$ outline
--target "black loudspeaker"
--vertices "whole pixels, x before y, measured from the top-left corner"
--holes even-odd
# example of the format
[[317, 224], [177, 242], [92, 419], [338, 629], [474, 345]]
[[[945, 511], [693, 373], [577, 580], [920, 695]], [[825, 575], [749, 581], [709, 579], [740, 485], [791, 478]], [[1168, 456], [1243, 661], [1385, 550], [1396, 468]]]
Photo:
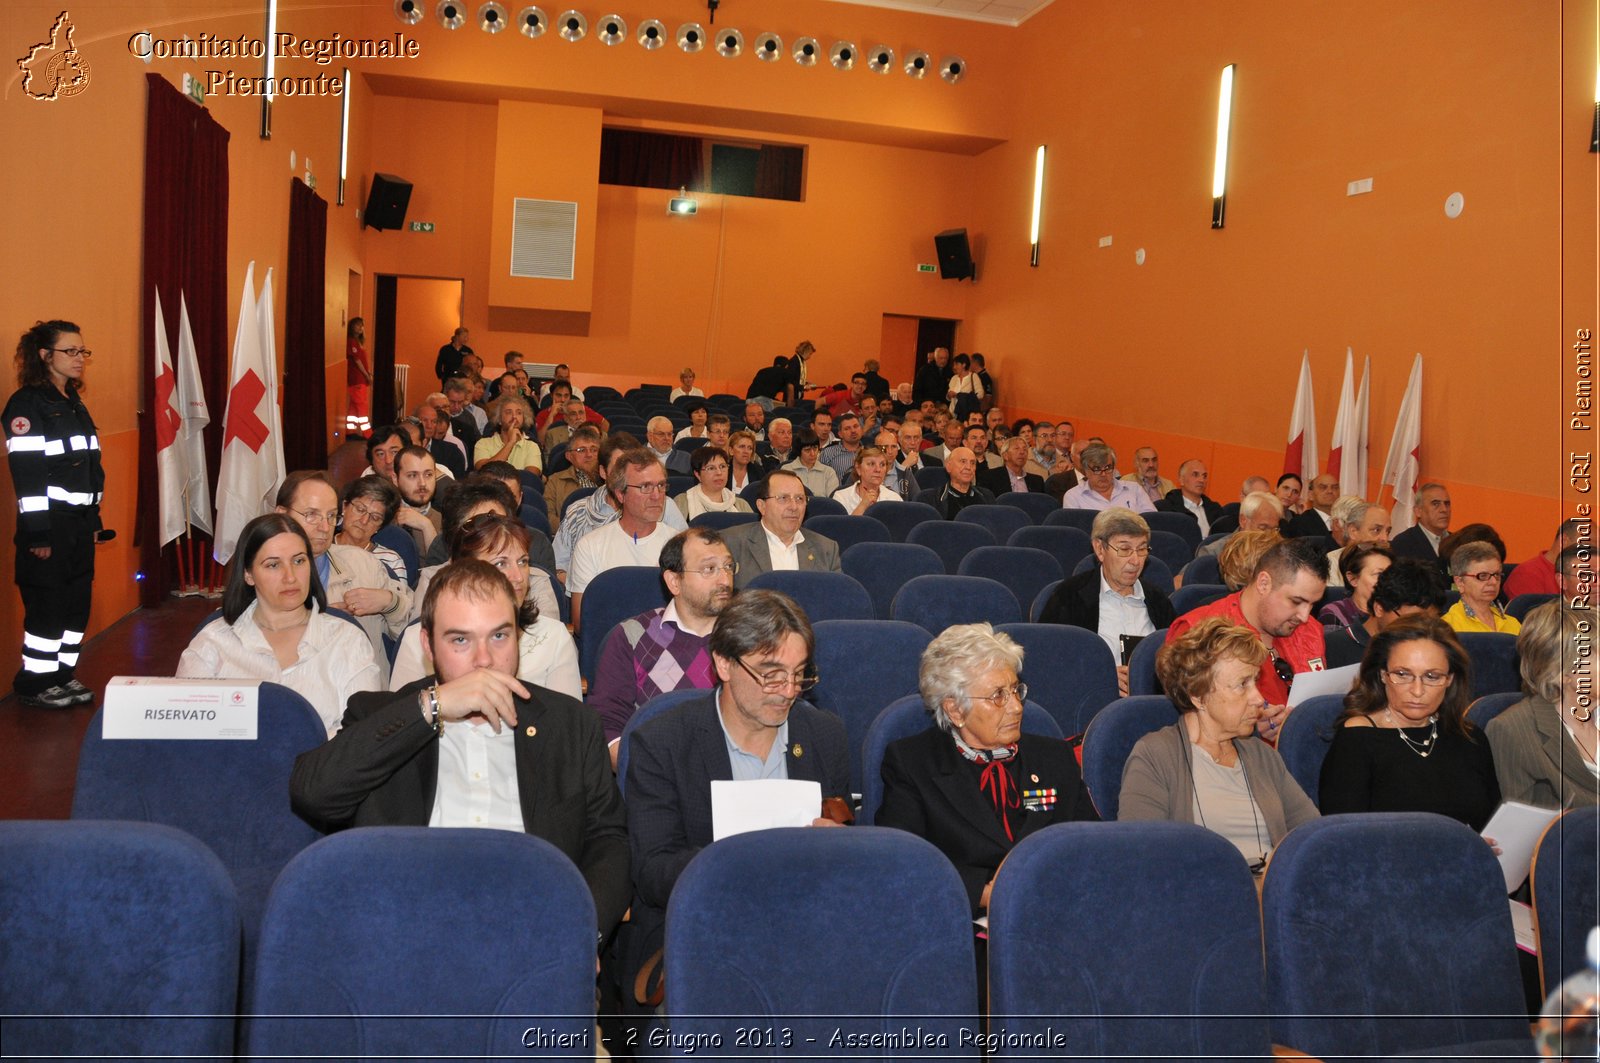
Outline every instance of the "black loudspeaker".
[[397, 229], [403, 225], [412, 187], [410, 182], [391, 174], [375, 173], [363, 215], [363, 226], [380, 230]]
[[942, 231], [935, 236], [937, 255], [942, 279], [975, 279], [976, 274], [966, 230], [961, 228]]

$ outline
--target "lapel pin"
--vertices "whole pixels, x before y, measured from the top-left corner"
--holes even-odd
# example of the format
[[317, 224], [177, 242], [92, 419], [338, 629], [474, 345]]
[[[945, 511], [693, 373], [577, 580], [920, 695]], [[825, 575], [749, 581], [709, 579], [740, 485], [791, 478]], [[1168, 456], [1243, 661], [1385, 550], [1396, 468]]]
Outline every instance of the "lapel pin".
[[807, 560], [813, 562], [815, 561], [815, 557], [813, 553], [808, 552], [807, 556]]
[[[527, 738], [531, 738], [535, 737], [537, 733], [537, 728], [531, 725], [526, 728], [525, 734]], [[1037, 781], [1036, 777], [1034, 781]]]
[[1030, 774], [1030, 780], [1035, 783], [1039, 783], [1039, 778], [1037, 774]]
[[803, 747], [797, 743], [792, 746], [792, 755], [797, 758], [803, 756]]

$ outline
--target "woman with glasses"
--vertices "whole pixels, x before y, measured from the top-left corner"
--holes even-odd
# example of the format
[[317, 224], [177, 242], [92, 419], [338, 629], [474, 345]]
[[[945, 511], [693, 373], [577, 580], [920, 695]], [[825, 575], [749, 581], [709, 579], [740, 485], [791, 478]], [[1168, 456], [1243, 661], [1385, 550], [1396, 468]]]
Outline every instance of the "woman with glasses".
[[687, 520], [692, 520], [705, 512], [729, 512], [752, 513], [751, 506], [728, 487], [728, 482], [731, 460], [727, 451], [717, 447], [707, 446], [695, 450], [690, 458], [690, 467], [697, 484], [671, 500]]
[[910, 831], [932, 842], [951, 860], [966, 887], [974, 916], [987, 910], [992, 880], [1002, 861], [1020, 839], [1053, 823], [1098, 819], [1071, 748], [1058, 739], [1022, 733], [1027, 686], [1019, 680], [1023, 662], [1023, 648], [985, 623], [951, 626], [929, 644], [920, 661], [919, 693], [936, 727], [889, 745], [882, 764], [883, 798], [874, 823]]
[[1461, 598], [1441, 619], [1457, 632], [1489, 632], [1516, 635], [1520, 630], [1520, 622], [1505, 613], [1496, 603], [1501, 588], [1504, 564], [1503, 557], [1490, 542], [1482, 541], [1464, 543], [1454, 550], [1449, 559], [1449, 571]]
[[1165, 690], [1180, 714], [1177, 723], [1140, 738], [1124, 766], [1119, 801], [1118, 820], [1164, 820], [1199, 824], [1229, 840], [1257, 875], [1264, 869], [1268, 855], [1290, 830], [1319, 816], [1316, 808], [1291, 776], [1276, 748], [1253, 738], [1266, 705], [1256, 680], [1269, 652], [1254, 631], [1218, 615], [1207, 618], [1162, 646], [1155, 667]]
[[[451, 538], [451, 560], [474, 559], [487, 562], [504, 574], [511, 585], [515, 601], [522, 603], [519, 612], [519, 679], [580, 699], [582, 692], [577, 653], [573, 639], [556, 613], [546, 613], [530, 590], [530, 577], [543, 574], [533, 568], [529, 559], [530, 533], [518, 520], [498, 514], [484, 514], [469, 518], [457, 527]], [[432, 667], [423, 656], [420, 623], [411, 623], [402, 636], [390, 679], [390, 689], [396, 691], [430, 673]]]
[[409, 582], [410, 574], [404, 560], [396, 551], [373, 540], [374, 534], [390, 524], [401, 502], [401, 497], [397, 488], [381, 476], [375, 474], [358, 478], [346, 486], [341, 496], [340, 526], [333, 543], [367, 551], [380, 561], [395, 579]]
[[316, 571], [309, 537], [293, 515], [270, 513], [251, 520], [241, 532], [223, 598], [222, 616], [202, 626], [180, 657], [176, 675], [187, 678], [258, 680], [283, 684], [303, 696], [319, 714], [330, 737], [339, 730], [349, 697], [357, 692], [382, 689], [380, 674], [366, 633], [349, 619], [328, 615], [325, 593]]
[[1446, 815], [1480, 831], [1502, 800], [1489, 741], [1466, 720], [1471, 688], [1470, 660], [1450, 627], [1442, 621], [1418, 615], [1397, 621], [1375, 635], [1361, 663], [1356, 684], [1345, 700], [1345, 710], [1322, 768], [1318, 803], [1325, 814], [1377, 811], [1419, 811]]
[[[95, 695], [74, 677], [89, 617], [96, 545], [115, 534], [102, 528], [100, 506], [105, 479], [95, 424], [79, 396], [89, 355], [77, 324], [62, 320], [40, 321], [22, 335], [16, 349], [15, 361], [18, 389], [5, 405], [4, 418], [7, 454], [18, 506], [15, 542], [15, 578], [23, 602], [22, 666], [12, 684], [23, 705], [60, 709], [92, 702]], [[157, 435], [162, 438], [177, 431], [177, 411], [169, 408], [156, 416]]]

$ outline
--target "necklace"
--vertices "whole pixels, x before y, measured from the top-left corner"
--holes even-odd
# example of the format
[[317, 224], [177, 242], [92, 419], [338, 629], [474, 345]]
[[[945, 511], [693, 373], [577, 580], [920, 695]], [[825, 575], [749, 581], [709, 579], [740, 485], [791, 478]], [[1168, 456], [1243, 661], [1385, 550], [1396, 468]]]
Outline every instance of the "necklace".
[[1410, 738], [1404, 725], [1396, 716], [1392, 709], [1387, 709], [1389, 720], [1393, 723], [1398, 734], [1407, 747], [1424, 760], [1435, 751], [1435, 745], [1438, 734], [1437, 714], [1430, 716], [1429, 721], [1431, 729], [1430, 734], [1427, 738], [1417, 742]]

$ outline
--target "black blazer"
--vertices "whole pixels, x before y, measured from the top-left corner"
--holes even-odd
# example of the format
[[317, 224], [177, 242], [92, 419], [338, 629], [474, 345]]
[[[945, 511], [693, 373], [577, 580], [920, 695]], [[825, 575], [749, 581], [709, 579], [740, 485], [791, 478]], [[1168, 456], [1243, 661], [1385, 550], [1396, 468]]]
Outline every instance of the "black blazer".
[[[1013, 491], [1007, 469], [1003, 467], [992, 469], [979, 466], [976, 477], [976, 482], [996, 496]], [[1043, 493], [1045, 489], [1044, 478], [1036, 474], [1024, 473], [1024, 479], [1028, 493]]]
[[457, 481], [464, 480], [468, 472], [467, 461], [458, 447], [443, 438], [429, 441], [428, 450], [437, 463], [448, 469]]
[[[628, 987], [639, 966], [661, 946], [666, 906], [678, 876], [700, 850], [714, 841], [710, 782], [732, 779], [732, 768], [714, 694], [689, 701], [638, 727], [630, 736], [626, 810], [629, 843], [634, 859], [636, 890], [628, 932], [631, 940], [622, 950]], [[787, 775], [790, 779], [819, 781], [823, 797], [850, 797], [850, 762], [845, 728], [839, 717], [797, 701], [788, 717]]]
[[1288, 537], [1318, 537], [1331, 538], [1331, 523], [1325, 523], [1315, 510], [1308, 510], [1288, 520], [1286, 530]]
[[979, 785], [980, 767], [962, 758], [951, 735], [932, 727], [925, 732], [893, 742], [886, 751], [881, 770], [884, 784], [883, 800], [875, 819], [876, 825], [902, 829], [929, 840], [953, 862], [965, 885], [975, 914], [984, 888], [1017, 841], [1044, 827], [1068, 821], [1097, 821], [1099, 817], [1083, 783], [1075, 754], [1065, 742], [1049, 737], [1025, 734], [1020, 738], [1018, 756], [1011, 762], [1013, 779], [1020, 790], [1055, 789], [1055, 805], [1050, 811], [1013, 810], [1010, 814], [1013, 838], [1008, 841], [995, 807]]
[[[519, 796], [526, 831], [555, 845], [575, 863], [585, 877], [594, 898], [600, 931], [609, 933], [625, 913], [632, 890], [625, 816], [597, 715], [576, 699], [531, 684], [532, 699], [517, 701], [516, 758]], [[341, 731], [326, 743], [298, 756], [290, 781], [290, 800], [295, 812], [321, 830], [388, 825], [427, 826], [432, 812], [438, 773], [438, 741], [418, 706], [418, 692], [435, 680], [430, 676], [392, 692], [361, 692], [350, 699]]]
[[1436, 562], [1438, 561], [1438, 553], [1419, 526], [1414, 525], [1393, 537], [1390, 542], [1390, 547], [1397, 558], [1407, 557]]
[[[1043, 608], [1038, 622], [1075, 626], [1098, 632], [1098, 622], [1100, 566], [1096, 565], [1084, 572], [1070, 577], [1063, 581]], [[1168, 628], [1176, 616], [1169, 598], [1149, 580], [1141, 576], [1140, 583], [1151, 622], [1157, 630]]]
[[[1155, 503], [1156, 511], [1181, 513], [1193, 518], [1194, 514], [1185, 506], [1181, 489], [1175, 489], [1166, 493], [1161, 500]], [[1224, 515], [1223, 507], [1207, 496], [1202, 495], [1202, 508], [1205, 512], [1208, 524], [1214, 535], [1218, 530], [1217, 523]]]

